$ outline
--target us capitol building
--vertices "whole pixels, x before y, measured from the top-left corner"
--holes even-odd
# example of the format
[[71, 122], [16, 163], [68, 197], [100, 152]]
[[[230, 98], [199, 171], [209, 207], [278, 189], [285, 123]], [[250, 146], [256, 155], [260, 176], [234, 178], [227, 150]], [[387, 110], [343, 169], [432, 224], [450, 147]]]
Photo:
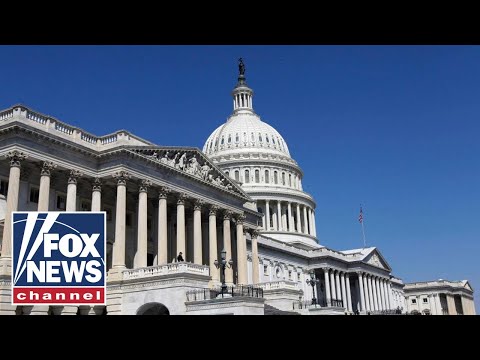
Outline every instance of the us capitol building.
[[[213, 131], [201, 151], [193, 147], [159, 146], [124, 130], [100, 137], [21, 105], [0, 111], [0, 239], [2, 244], [0, 262], [0, 314], [80, 315], [123, 314], [153, 315], [158, 314], [298, 314], [307, 315], [340, 314], [475, 314], [472, 288], [468, 282], [443, 280], [406, 284], [392, 274], [392, 269], [377, 247], [338, 251], [319, 244], [315, 211], [316, 203], [312, 196], [303, 190], [304, 172], [291, 156], [285, 139], [253, 111], [253, 91], [246, 83], [244, 64], [240, 61], [238, 81], [233, 91], [233, 112], [226, 122]], [[107, 215], [107, 306], [11, 306], [11, 212], [16, 210], [35, 211], [105, 211]], [[176, 261], [181, 251], [185, 261]]]

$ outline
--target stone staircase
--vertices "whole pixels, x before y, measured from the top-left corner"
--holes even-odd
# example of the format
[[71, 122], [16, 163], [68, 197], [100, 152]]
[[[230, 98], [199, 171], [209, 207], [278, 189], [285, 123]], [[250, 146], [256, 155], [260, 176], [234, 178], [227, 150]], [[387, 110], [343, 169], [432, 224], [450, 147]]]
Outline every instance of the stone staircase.
[[284, 311], [270, 305], [266, 304], [264, 306], [264, 315], [300, 315], [299, 313], [292, 311]]

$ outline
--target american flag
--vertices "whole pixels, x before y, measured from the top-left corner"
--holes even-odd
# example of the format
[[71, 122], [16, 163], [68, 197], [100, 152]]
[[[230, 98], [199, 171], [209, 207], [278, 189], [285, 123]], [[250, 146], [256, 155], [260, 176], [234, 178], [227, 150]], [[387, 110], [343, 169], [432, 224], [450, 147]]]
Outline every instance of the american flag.
[[358, 219], [361, 224], [363, 221], [363, 214], [362, 207], [360, 207], [360, 213]]

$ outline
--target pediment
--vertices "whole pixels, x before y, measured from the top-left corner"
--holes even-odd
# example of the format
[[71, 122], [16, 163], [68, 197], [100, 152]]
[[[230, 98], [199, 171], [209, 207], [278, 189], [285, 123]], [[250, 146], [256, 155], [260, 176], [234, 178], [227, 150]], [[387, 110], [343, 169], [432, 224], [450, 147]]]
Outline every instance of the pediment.
[[391, 271], [390, 267], [381, 254], [376, 250], [375, 250], [365, 258], [364, 261], [365, 262], [369, 264], [385, 270], [387, 271]]
[[148, 147], [138, 147], [128, 149], [133, 152], [144, 156], [160, 164], [195, 178], [200, 181], [221, 189], [249, 199], [249, 197], [234, 180], [227, 176], [219, 169], [201, 152], [195, 148], [185, 148], [163, 147], [150, 146]]

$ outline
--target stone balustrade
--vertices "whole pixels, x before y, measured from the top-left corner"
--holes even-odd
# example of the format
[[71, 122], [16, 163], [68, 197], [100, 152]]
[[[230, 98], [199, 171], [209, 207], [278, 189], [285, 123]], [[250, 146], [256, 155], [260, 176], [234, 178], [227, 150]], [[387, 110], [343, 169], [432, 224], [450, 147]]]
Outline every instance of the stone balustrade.
[[284, 280], [280, 280], [280, 281], [267, 282], [258, 284], [256, 285], [264, 290], [268, 290], [285, 289], [299, 290], [300, 288], [298, 283], [291, 281]]
[[114, 145], [121, 140], [132, 145], [150, 145], [152, 144], [128, 132], [123, 130], [104, 136], [96, 136], [76, 127], [67, 124], [50, 116], [44, 115], [30, 110], [21, 106], [15, 106], [0, 113], [0, 121], [7, 121], [13, 118], [24, 121], [52, 133], [56, 133], [64, 137], [71, 138], [72, 141], [81, 140], [79, 141], [88, 147], [92, 147]]
[[192, 263], [182, 262], [177, 263], [172, 263], [164, 265], [147, 267], [140, 268], [134, 269], [130, 269], [123, 271], [123, 280], [143, 278], [165, 275], [177, 274], [179, 273], [194, 274], [206, 276], [210, 276], [209, 270], [209, 266], [204, 265], [200, 265]]

